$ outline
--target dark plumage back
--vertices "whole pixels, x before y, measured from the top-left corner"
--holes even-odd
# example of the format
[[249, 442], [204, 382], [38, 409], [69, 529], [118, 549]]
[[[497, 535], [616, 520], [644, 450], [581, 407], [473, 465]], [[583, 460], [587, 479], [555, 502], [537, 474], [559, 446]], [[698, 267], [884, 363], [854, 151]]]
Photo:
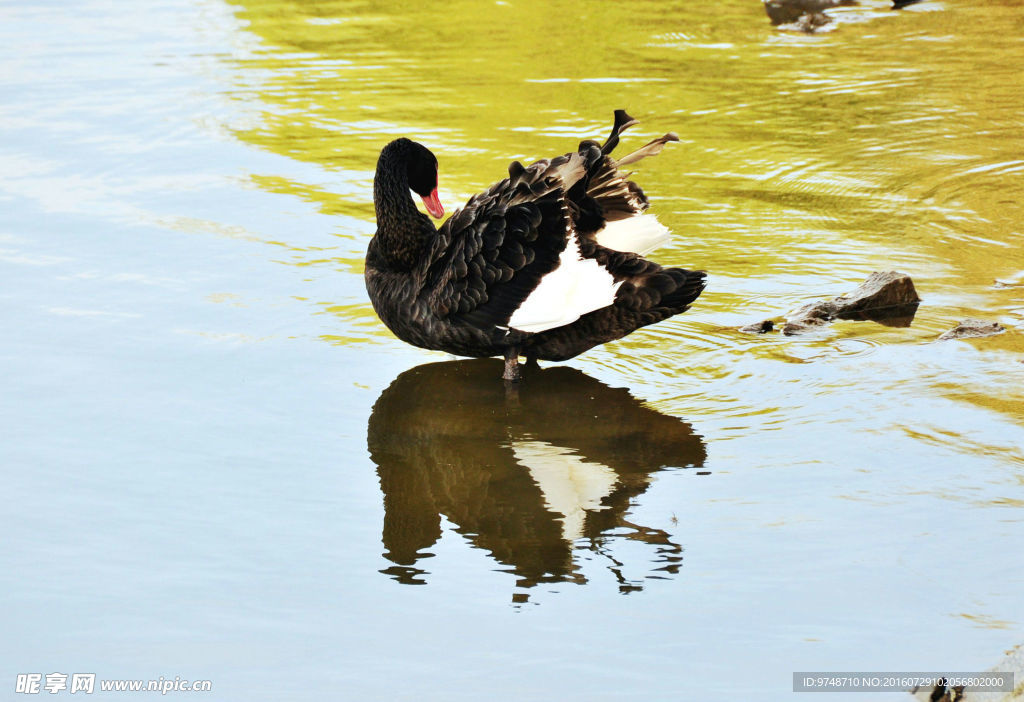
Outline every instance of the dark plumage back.
[[[645, 193], [622, 169], [658, 152], [678, 137], [670, 132], [617, 160], [611, 157], [623, 131], [637, 122], [619, 109], [611, 134], [603, 144], [584, 140], [574, 152], [526, 166], [513, 161], [507, 177], [471, 199], [436, 231], [410, 200], [398, 206], [405, 228], [383, 231], [380, 225], [396, 215], [378, 200], [378, 244], [367, 264], [367, 286], [379, 315], [400, 338], [417, 345], [467, 356], [524, 355], [560, 361], [686, 310], [704, 288], [703, 272], [663, 267], [642, 256], [668, 240], [668, 230], [646, 213], [649, 203]], [[375, 263], [387, 260], [390, 249], [416, 252], [415, 266], [386, 268]]]

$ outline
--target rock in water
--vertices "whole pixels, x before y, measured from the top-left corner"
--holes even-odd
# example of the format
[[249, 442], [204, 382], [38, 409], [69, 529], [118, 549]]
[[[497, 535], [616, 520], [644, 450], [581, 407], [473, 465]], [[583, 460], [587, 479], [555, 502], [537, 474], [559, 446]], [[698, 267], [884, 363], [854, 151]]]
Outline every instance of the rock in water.
[[956, 327], [942, 334], [937, 340], [941, 340], [984, 337], [996, 335], [1005, 331], [1005, 327], [996, 322], [989, 322], [984, 320], [974, 319], [966, 319], [958, 324]]
[[803, 333], [828, 324], [836, 315], [836, 309], [834, 303], [830, 301], [822, 301], [803, 306], [794, 313], [793, 317], [789, 318], [783, 326], [781, 331], [785, 335], [794, 335]]
[[[953, 700], [962, 700], [966, 702], [1024, 702], [1024, 687], [1019, 683], [1011, 690], [995, 685], [991, 687], [968, 689], [966, 692], [948, 684], [953, 681], [943, 681], [937, 684], [930, 684], [914, 688], [909, 691], [911, 696], [909, 700], [919, 702], [949, 702]], [[1020, 681], [1024, 675], [1024, 645], [1019, 645], [1006, 652], [1002, 660], [983, 672], [977, 674], [978, 678], [998, 677], [1012, 685], [1014, 681]]]
[[830, 25], [834, 20], [828, 15], [824, 13], [814, 13], [802, 15], [795, 24], [795, 28], [808, 34], [812, 34], [823, 27]]
[[763, 334], [773, 331], [774, 327], [774, 323], [771, 319], [749, 324], [739, 328], [739, 331], [750, 334]]
[[[909, 306], [916, 307], [921, 301], [909, 275], [893, 271], [888, 272], [875, 272], [853, 292], [838, 297], [833, 301], [838, 307], [837, 317], [848, 319], [869, 319], [875, 321], [905, 317]], [[909, 314], [912, 320], [913, 311]], [[905, 326], [909, 326], [908, 320]]]
[[837, 318], [874, 321], [891, 326], [910, 326], [920, 300], [912, 280], [908, 275], [894, 271], [873, 273], [854, 291], [829, 300], [808, 304], [796, 311], [783, 327], [783, 334], [790, 335], [799, 334], [824, 325]]
[[763, 0], [764, 8], [772, 24], [776, 25], [792, 23], [797, 21], [804, 15], [820, 14], [823, 10], [839, 6], [852, 6], [858, 4], [857, 0]]

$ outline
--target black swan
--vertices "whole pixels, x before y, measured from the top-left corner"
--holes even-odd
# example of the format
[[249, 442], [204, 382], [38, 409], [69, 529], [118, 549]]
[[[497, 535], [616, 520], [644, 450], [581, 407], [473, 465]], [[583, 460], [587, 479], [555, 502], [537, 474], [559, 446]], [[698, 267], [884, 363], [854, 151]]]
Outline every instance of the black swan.
[[611, 134], [602, 146], [591, 140], [581, 142], [577, 151], [525, 167], [514, 161], [509, 168], [509, 177], [471, 199], [438, 229], [415, 205], [410, 190], [421, 196], [428, 212], [437, 219], [444, 215], [437, 191], [437, 158], [422, 145], [402, 137], [383, 147], [373, 179], [377, 229], [367, 249], [365, 283], [376, 313], [392, 332], [409, 344], [468, 357], [505, 356], [505, 380], [519, 380], [518, 358], [561, 361], [686, 310], [705, 288], [704, 272], [662, 267], [641, 257], [668, 240], [668, 230], [645, 212], [649, 202], [641, 189], [618, 169], [660, 152], [666, 143], [679, 138], [671, 132], [616, 161], [610, 155], [623, 131], [637, 122], [618, 109]]

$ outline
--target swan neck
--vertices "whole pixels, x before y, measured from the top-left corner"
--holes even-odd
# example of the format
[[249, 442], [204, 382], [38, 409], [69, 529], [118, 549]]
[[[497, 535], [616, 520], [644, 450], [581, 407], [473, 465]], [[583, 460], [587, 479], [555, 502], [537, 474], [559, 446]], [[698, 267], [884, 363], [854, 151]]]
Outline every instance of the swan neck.
[[391, 143], [382, 153], [377, 166], [374, 181], [374, 200], [377, 225], [376, 235], [378, 252], [395, 267], [409, 269], [417, 262], [425, 240], [437, 231], [430, 219], [419, 211], [414, 202], [409, 185], [407, 164], [408, 150], [401, 143]]

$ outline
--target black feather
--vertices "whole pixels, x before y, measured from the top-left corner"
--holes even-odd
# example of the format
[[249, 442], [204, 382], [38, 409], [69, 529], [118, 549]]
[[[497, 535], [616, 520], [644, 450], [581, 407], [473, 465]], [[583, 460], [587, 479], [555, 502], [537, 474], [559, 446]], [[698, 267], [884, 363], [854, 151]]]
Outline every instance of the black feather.
[[[410, 195], [410, 174], [415, 174], [417, 192], [436, 187], [436, 159], [422, 146], [403, 138], [391, 143], [381, 153], [373, 186], [378, 228], [366, 254], [366, 285], [376, 312], [395, 334], [412, 344], [468, 356], [489, 356], [523, 352], [542, 359], [562, 360], [685, 310], [704, 288], [704, 273], [664, 268], [633, 253], [609, 250], [596, 244], [596, 234], [608, 222], [641, 213], [649, 207], [645, 194], [618, 166], [653, 155], [678, 137], [669, 133], [616, 162], [610, 156], [622, 133], [637, 122], [619, 109], [610, 135], [602, 146], [587, 139], [574, 152], [524, 166], [516, 160], [509, 165], [509, 177], [471, 199], [438, 230], [417, 209]], [[576, 237], [581, 254], [605, 267], [620, 284], [614, 302], [564, 326], [532, 334], [509, 328], [509, 320], [545, 277], [555, 269], [571, 237]]]

